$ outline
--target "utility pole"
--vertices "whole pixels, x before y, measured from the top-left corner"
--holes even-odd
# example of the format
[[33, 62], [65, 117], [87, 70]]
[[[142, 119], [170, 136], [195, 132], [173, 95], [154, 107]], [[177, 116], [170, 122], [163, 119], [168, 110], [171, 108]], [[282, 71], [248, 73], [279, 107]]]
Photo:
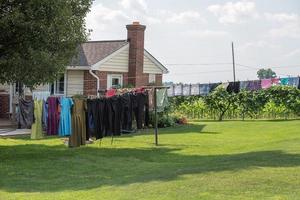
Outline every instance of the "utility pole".
[[236, 78], [235, 67], [235, 62], [234, 49], [234, 45], [232, 41], [232, 54], [233, 68], [233, 76], [234, 82], [236, 82]]

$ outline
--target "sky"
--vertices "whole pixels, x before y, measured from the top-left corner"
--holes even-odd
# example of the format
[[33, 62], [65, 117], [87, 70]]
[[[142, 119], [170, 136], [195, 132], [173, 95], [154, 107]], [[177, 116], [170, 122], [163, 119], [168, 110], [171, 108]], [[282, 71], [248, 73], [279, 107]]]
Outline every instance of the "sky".
[[86, 18], [86, 27], [92, 30], [89, 40], [111, 40], [127, 38], [126, 24], [138, 21], [147, 27], [145, 33], [145, 48], [169, 69], [169, 73], [164, 76], [164, 81], [171, 81], [175, 83], [206, 83], [233, 80], [231, 43], [234, 42], [234, 47], [236, 67], [236, 80], [251, 80], [257, 78], [256, 71], [260, 68], [272, 68], [280, 77], [295, 76], [300, 75], [300, 0], [243, 0], [237, 1], [215, 0], [95, 0]]

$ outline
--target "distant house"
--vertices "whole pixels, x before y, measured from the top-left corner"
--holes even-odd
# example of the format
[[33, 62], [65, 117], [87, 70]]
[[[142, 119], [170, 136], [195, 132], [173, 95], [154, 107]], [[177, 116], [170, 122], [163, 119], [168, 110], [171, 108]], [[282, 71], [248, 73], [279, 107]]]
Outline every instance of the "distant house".
[[[71, 64], [58, 80], [53, 83], [37, 87], [35, 91], [49, 91], [54, 95], [72, 96], [77, 94], [90, 95], [97, 95], [97, 91], [117, 87], [124, 87], [128, 86], [137, 87], [149, 85], [161, 85], [163, 75], [169, 71], [161, 63], [146, 50], [144, 48], [144, 34], [146, 27], [138, 22], [134, 22], [131, 24], [126, 26], [127, 30], [127, 40], [95, 41], [89, 41], [80, 45], [78, 51], [78, 55], [73, 58]], [[16, 84], [12, 85], [0, 85], [0, 118], [7, 117], [12, 110], [13, 99], [17, 89]], [[25, 88], [25, 95], [30, 96], [32, 92]]]

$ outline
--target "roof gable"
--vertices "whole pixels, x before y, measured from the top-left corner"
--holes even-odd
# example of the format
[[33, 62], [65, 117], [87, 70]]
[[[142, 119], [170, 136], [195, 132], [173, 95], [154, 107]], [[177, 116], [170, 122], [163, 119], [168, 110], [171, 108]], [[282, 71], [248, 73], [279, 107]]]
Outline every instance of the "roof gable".
[[113, 53], [129, 43], [125, 40], [113, 40], [111, 41], [91, 41], [83, 43], [78, 47], [78, 54], [72, 59], [71, 66], [91, 66], [97, 63]]

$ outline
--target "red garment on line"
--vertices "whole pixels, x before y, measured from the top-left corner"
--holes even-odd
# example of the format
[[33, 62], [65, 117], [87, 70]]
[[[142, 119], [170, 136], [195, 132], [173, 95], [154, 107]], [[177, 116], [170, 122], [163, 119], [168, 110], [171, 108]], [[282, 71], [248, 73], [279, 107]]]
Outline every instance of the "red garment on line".
[[110, 89], [106, 91], [106, 95], [104, 96], [108, 97], [111, 97], [116, 95], [116, 91], [118, 90], [115, 89]]

